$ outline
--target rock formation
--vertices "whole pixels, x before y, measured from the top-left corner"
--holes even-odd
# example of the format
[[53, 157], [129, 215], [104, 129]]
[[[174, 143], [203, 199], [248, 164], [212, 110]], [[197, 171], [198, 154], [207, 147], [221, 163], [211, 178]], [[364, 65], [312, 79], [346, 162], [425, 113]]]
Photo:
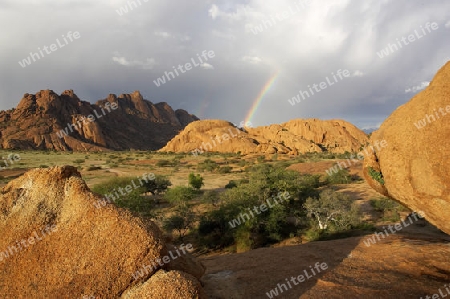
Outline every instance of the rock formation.
[[244, 154], [256, 153], [267, 154], [295, 154], [309, 152], [317, 152], [328, 151], [333, 153], [358, 152], [368, 141], [367, 135], [350, 123], [340, 120], [332, 120], [324, 121], [316, 119], [309, 119], [303, 120], [297, 119], [278, 125], [238, 129], [228, 122], [219, 120], [205, 120], [192, 122], [178, 135], [171, 140], [161, 151], [184, 152], [193, 152], [199, 154], [206, 151], [219, 152], [240, 152]]
[[116, 96], [112, 94], [105, 99], [93, 104], [81, 100], [70, 90], [64, 91], [60, 96], [50, 90], [42, 90], [34, 95], [26, 94], [15, 109], [0, 112], [0, 148], [11, 149], [47, 149], [61, 151], [73, 150], [77, 151], [122, 150], [132, 149], [145, 150], [156, 150], [163, 146], [189, 123], [199, 119], [184, 110], [174, 110], [166, 103], [154, 104], [144, 99], [138, 91], [132, 93]]
[[450, 175], [450, 150], [448, 146], [450, 135], [450, 61], [436, 74], [434, 79], [426, 89], [398, 108], [384, 121], [379, 130], [375, 131], [371, 137], [371, 142], [383, 139], [387, 141], [387, 146], [365, 158], [364, 165], [364, 175], [369, 184], [379, 192], [397, 200], [415, 211], [423, 211], [426, 219], [448, 234], [450, 234]]
[[[205, 269], [187, 255], [169, 254], [173, 248], [166, 245], [158, 228], [153, 222], [145, 222], [112, 205], [98, 209], [93, 204], [100, 197], [90, 192], [74, 166], [32, 170], [12, 181], [0, 191], [0, 293], [7, 298], [84, 298], [149, 298], [205, 298], [198, 280]], [[164, 261], [163, 266], [155, 263], [158, 258]], [[166, 256], [171, 256], [169, 261], [164, 260]]]

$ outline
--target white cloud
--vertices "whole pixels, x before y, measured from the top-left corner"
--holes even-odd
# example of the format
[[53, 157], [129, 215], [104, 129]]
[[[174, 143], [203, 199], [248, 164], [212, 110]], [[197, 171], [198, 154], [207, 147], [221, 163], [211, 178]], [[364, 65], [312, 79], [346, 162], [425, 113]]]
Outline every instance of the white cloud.
[[171, 37], [171, 34], [167, 33], [169, 32], [156, 31], [155, 30], [154, 35], [159, 36], [164, 38], [168, 38]]
[[255, 12], [254, 9], [253, 9], [246, 5], [237, 4], [235, 8], [237, 10], [230, 12], [223, 10], [222, 10], [215, 4], [214, 3], [208, 11], [208, 15], [214, 20], [215, 20], [220, 17], [220, 18], [224, 19], [233, 20], [242, 20], [248, 17], [261, 15], [260, 14], [259, 12]]
[[148, 58], [144, 61], [134, 60], [129, 60], [121, 55], [120, 57], [118, 53], [115, 53], [116, 56], [113, 56], [112, 59], [115, 62], [123, 66], [132, 67], [139, 67], [143, 69], [153, 69], [156, 64], [156, 62], [154, 58]]
[[446, 28], [450, 28], [450, 19], [445, 25]]
[[220, 13], [219, 9], [217, 5], [213, 4], [211, 8], [210, 8], [208, 12], [210, 17], [214, 20], [218, 17]]
[[244, 56], [242, 59], [242, 61], [247, 62], [253, 64], [258, 64], [262, 62], [262, 59], [260, 57], [254, 56]]
[[211, 70], [214, 69], [214, 66], [210, 64], [205, 62], [206, 63], [203, 63], [199, 66], [202, 68], [207, 70]]
[[430, 82], [426, 81], [424, 81], [419, 85], [415, 86], [405, 89], [405, 93], [415, 93], [426, 88], [428, 85], [429, 87]]
[[191, 37], [187, 35], [183, 35], [185, 36], [182, 36], [180, 40], [183, 41], [190, 41], [191, 39]]
[[363, 77], [365, 75], [362, 71], [358, 70], [356, 70], [352, 75], [352, 77]]
[[212, 35], [220, 38], [232, 40], [236, 40], [236, 36], [234, 34], [222, 32], [217, 30], [212, 30]]

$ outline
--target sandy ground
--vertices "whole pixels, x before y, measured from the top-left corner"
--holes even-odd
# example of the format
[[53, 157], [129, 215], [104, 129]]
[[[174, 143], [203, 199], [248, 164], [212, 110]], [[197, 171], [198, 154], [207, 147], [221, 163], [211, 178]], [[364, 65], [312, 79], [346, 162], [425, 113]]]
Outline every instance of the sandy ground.
[[[364, 242], [368, 236], [321, 242], [313, 242], [300, 245], [277, 248], [263, 248], [240, 254], [225, 255], [201, 258], [207, 270], [202, 280], [210, 299], [270, 298], [265, 294], [281, 283], [286, 283], [286, 278], [297, 277], [306, 270], [312, 278], [295, 286], [291, 281], [291, 287], [277, 298], [416, 298], [434, 293], [446, 283], [450, 281], [450, 261], [447, 257], [450, 253], [450, 238], [443, 235], [441, 239], [415, 235], [405, 232], [382, 239], [374, 245], [367, 247]], [[327, 263], [328, 269], [313, 276], [309, 267], [318, 263]]]

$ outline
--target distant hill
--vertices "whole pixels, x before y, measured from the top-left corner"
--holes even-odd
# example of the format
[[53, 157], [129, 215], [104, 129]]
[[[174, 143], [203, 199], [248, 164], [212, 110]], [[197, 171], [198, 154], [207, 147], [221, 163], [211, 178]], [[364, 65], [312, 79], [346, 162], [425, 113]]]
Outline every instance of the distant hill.
[[361, 147], [366, 145], [368, 141], [367, 135], [352, 124], [342, 120], [297, 119], [278, 125], [274, 125], [251, 128], [245, 128], [239, 129], [229, 122], [220, 120], [204, 120], [192, 122], [178, 135], [159, 151], [190, 152], [194, 154], [200, 154], [207, 151], [216, 152], [240, 152], [244, 154], [258, 153], [267, 154], [281, 153], [294, 155], [307, 152], [322, 152], [326, 151], [334, 153], [357, 152]]
[[367, 134], [369, 134], [379, 129], [380, 128], [365, 128], [367, 129], [362, 129], [363, 132]]
[[155, 104], [144, 99], [138, 90], [130, 94], [122, 94], [118, 96], [111, 94], [105, 99], [98, 101], [94, 104], [80, 100], [72, 90], [66, 90], [60, 96], [51, 90], [42, 90], [35, 94], [25, 94], [15, 109], [0, 112], [0, 148], [9, 149], [47, 149], [60, 151], [111, 150], [125, 150], [129, 149], [144, 150], [156, 150], [162, 147], [187, 125], [198, 118], [184, 110], [174, 110], [165, 102]]

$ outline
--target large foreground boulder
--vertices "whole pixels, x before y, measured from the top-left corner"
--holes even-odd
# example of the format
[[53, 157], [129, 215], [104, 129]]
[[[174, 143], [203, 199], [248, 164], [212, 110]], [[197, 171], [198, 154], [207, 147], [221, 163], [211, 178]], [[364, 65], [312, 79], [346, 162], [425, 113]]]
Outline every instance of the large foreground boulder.
[[437, 73], [430, 86], [395, 111], [384, 122], [378, 130], [371, 135], [371, 144], [386, 140], [387, 146], [376, 151], [370, 156], [365, 156], [364, 169], [365, 178], [371, 186], [381, 193], [397, 200], [415, 211], [423, 211], [426, 219], [448, 234], [450, 234], [450, 175], [450, 150], [449, 146], [450, 134], [450, 61]]
[[[164, 298], [158, 296], [163, 293], [165, 298], [203, 298], [202, 291], [197, 278], [202, 275], [203, 267], [191, 260], [179, 249], [180, 254], [170, 254], [173, 247], [168, 248], [158, 227], [153, 222], [145, 222], [110, 204], [100, 209], [93, 205], [100, 197], [91, 193], [75, 167], [66, 166], [32, 170], [11, 182], [0, 191], [0, 298], [119, 298], [127, 293], [126, 298]], [[160, 264], [156, 263], [159, 259], [164, 260]], [[191, 269], [192, 273], [184, 273]]]

